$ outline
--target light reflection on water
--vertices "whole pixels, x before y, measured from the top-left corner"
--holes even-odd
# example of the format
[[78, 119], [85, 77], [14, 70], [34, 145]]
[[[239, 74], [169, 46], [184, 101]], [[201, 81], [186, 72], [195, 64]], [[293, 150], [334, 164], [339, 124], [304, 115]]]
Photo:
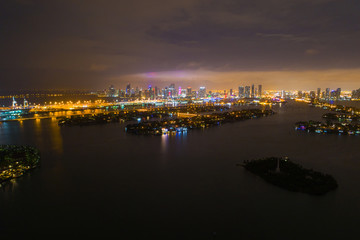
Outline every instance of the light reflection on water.
[[[56, 119], [36, 119], [36, 120], [4, 122], [0, 123], [0, 144], [30, 145], [39, 148], [42, 156], [41, 165], [51, 164], [52, 168], [48, 169], [49, 173], [55, 173], [61, 172], [61, 157], [63, 153], [63, 139], [61, 134], [61, 130]], [[17, 183], [20, 178], [23, 181], [32, 177], [32, 171], [25, 174], [18, 179], [13, 179], [5, 184], [2, 188], [3, 191], [13, 192], [20, 185]], [[53, 162], [43, 162], [43, 158], [51, 158]]]
[[164, 154], [165, 153], [168, 151], [169, 143], [172, 142], [182, 143], [187, 137], [187, 132], [183, 132], [181, 133], [177, 132], [173, 134], [162, 134], [161, 137], [161, 150]]
[[43, 144], [42, 130], [41, 121], [40, 119], [36, 119], [35, 121], [34, 128], [36, 136], [34, 140], [35, 140], [36, 144], [37, 145], [41, 147], [39, 148], [43, 148], [44, 147]]
[[10, 192], [14, 192], [18, 186], [17, 179], [15, 178], [16, 179], [12, 179], [4, 184], [3, 185], [0, 189], [1, 190], [5, 193]]
[[167, 148], [167, 144], [169, 136], [168, 134], [163, 134], [161, 137], [161, 149], [162, 153], [166, 153]]
[[63, 153], [63, 142], [61, 133], [60, 128], [57, 123], [57, 121], [52, 120], [51, 124], [51, 128], [50, 137], [52, 144], [51, 144], [58, 155]]
[[[61, 154], [63, 151], [63, 142], [60, 128], [57, 123], [57, 119], [36, 119], [36, 120], [5, 122], [0, 123], [0, 144], [20, 144], [33, 145], [39, 148], [45, 148], [50, 147], [57, 154]], [[26, 138], [31, 137], [31, 142]]]

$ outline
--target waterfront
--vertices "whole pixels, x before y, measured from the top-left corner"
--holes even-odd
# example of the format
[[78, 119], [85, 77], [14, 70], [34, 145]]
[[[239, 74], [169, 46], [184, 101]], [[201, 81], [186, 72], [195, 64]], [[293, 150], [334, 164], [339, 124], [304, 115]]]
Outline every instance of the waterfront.
[[[124, 132], [124, 125], [119, 123], [81, 127], [59, 127], [56, 120], [47, 119], [0, 123], [0, 144], [30, 144], [39, 148], [42, 156], [41, 167], [20, 178], [0, 191], [0, 231], [3, 236], [21, 235], [29, 237], [40, 236], [68, 236], [72, 234], [89, 237], [104, 237], [117, 236], [126, 239], [158, 238], [171, 239], [322, 239], [349, 239], [360, 234], [356, 224], [360, 211], [360, 176], [360, 164], [359, 137], [350, 136], [305, 134], [294, 131], [294, 123], [300, 121], [319, 120], [326, 111], [299, 103], [292, 102], [273, 109], [278, 114], [265, 118], [228, 124], [216, 128], [194, 131], [186, 135], [142, 136], [129, 135]], [[288, 192], [271, 185], [235, 165], [244, 161], [269, 156], [287, 156], [307, 168], [312, 168], [334, 175], [339, 185], [339, 189], [320, 197], [309, 196], [305, 194]]]

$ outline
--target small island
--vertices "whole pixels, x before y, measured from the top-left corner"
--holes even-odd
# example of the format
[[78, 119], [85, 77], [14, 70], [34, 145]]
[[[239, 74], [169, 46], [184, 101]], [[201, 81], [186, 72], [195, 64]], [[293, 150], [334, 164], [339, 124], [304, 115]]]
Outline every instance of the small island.
[[26, 172], [39, 166], [40, 156], [38, 149], [30, 146], [5, 145], [4, 145], [0, 145], [0, 187], [4, 183], [14, 178], [22, 176]]
[[268, 158], [260, 159], [256, 160], [246, 161], [242, 165], [245, 169], [259, 176], [269, 183], [290, 191], [307, 193], [311, 195], [323, 195], [332, 190], [335, 190], [338, 186], [336, 180], [330, 175], [315, 171], [311, 169], [306, 169], [299, 165], [290, 161], [287, 157], [282, 158], [274, 157], [270, 157]]
[[360, 134], [360, 124], [358, 123], [346, 123], [342, 122], [342, 123], [338, 122], [332, 123], [334, 122], [329, 121], [325, 123], [317, 121], [313, 121], [309, 120], [311, 121], [302, 121], [295, 123], [295, 130], [310, 132], [314, 132], [318, 134], [329, 134], [348, 135], [359, 136]]
[[250, 109], [244, 109], [242, 110], [235, 111], [217, 112], [213, 113], [204, 115], [199, 115], [190, 117], [180, 118], [165, 119], [160, 121], [150, 121], [140, 122], [133, 124], [128, 124], [124, 130], [128, 133], [138, 135], [152, 135], [159, 136], [167, 134], [185, 133], [190, 130], [199, 129], [203, 129], [218, 126], [227, 123], [242, 121], [250, 119], [256, 119], [268, 116], [275, 114], [272, 110]]
[[224, 111], [229, 108], [226, 106], [204, 105], [192, 104], [190, 105], [171, 107], [160, 107], [144, 109], [131, 109], [133, 110], [126, 109], [118, 111], [114, 110], [110, 110], [107, 112], [96, 113], [70, 116], [60, 117], [58, 123], [59, 126], [79, 126], [96, 125], [110, 123], [121, 122], [140, 121], [144, 121], [152, 119], [158, 119], [167, 118], [183, 114], [187, 115], [211, 112], [220, 111]]

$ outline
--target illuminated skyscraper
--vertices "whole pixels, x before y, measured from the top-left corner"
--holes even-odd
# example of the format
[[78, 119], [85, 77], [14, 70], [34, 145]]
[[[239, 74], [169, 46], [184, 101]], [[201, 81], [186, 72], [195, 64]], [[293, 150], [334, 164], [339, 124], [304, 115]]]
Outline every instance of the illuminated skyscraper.
[[285, 90], [282, 90], [281, 93], [281, 98], [284, 99], [286, 98], [286, 94]]
[[336, 93], [336, 98], [337, 100], [340, 99], [341, 92], [341, 88], [337, 88]]
[[155, 90], [154, 94], [155, 96], [155, 100], [159, 95], [159, 89], [156, 85], [155, 87]]
[[108, 92], [108, 96], [112, 97], [116, 97], [117, 96], [116, 91], [113, 85], [112, 84], [109, 88]]
[[24, 108], [28, 108], [29, 106], [29, 105], [28, 101], [24, 98]]
[[149, 85], [148, 88], [148, 98], [151, 98], [149, 99], [154, 100], [155, 98], [155, 89], [151, 87], [153, 86]]
[[198, 97], [201, 98], [205, 98], [206, 94], [206, 88], [204, 87], [200, 87]]
[[126, 91], [125, 92], [126, 96], [130, 96], [130, 94], [131, 86], [129, 82], [128, 85], [126, 87]]
[[176, 96], [176, 92], [175, 85], [173, 82], [169, 87], [168, 91], [169, 91], [168, 95], [169, 97], [173, 97]]
[[316, 94], [315, 91], [310, 91], [310, 93], [309, 94], [311, 99], [315, 99], [316, 98]]
[[328, 100], [330, 99], [330, 88], [326, 88], [325, 95], [325, 99]]
[[255, 96], [255, 89], [254, 84], [252, 84], [251, 89], [251, 98], [254, 98]]
[[189, 87], [188, 86], [186, 95], [188, 96], [192, 96], [192, 89], [193, 88]]
[[319, 99], [320, 99], [321, 95], [320, 97], [321, 93], [321, 88], [317, 88], [317, 93], [316, 98]]
[[303, 92], [302, 91], [298, 91], [298, 95], [297, 93], [298, 97], [299, 98], [303, 98]]
[[13, 96], [12, 106], [14, 109], [17, 105], [17, 103], [14, 97]]
[[119, 96], [121, 97], [125, 97], [125, 92], [122, 88], [119, 92]]
[[250, 96], [250, 86], [245, 86], [245, 98], [249, 98]]
[[356, 90], [353, 90], [352, 93], [352, 97], [351, 95], [352, 99], [360, 99], [360, 88]]
[[261, 98], [262, 96], [262, 85], [258, 85], [258, 97]]
[[237, 89], [239, 89], [238, 96], [240, 98], [244, 98], [244, 87], [241, 86]]

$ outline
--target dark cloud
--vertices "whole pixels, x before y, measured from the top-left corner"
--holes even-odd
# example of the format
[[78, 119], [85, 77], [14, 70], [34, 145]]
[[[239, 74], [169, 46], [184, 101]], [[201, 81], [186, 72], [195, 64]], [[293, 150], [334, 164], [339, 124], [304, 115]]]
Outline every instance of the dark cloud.
[[[123, 76], [135, 75], [146, 72], [165, 72], [183, 70], [220, 72], [275, 71], [287, 70], [296, 71], [321, 71], [335, 69], [355, 69], [360, 68], [359, 42], [360, 38], [360, 2], [352, 0], [337, 1], [333, 0], [255, 0], [249, 1], [229, 0], [217, 1], [213, 0], [155, 1], [133, 0], [135, 1], [99, 0], [76, 1], [44, 0], [5, 0], [0, 2], [0, 20], [2, 24], [0, 43], [0, 77], [3, 88], [52, 88], [56, 87], [67, 88], [90, 88], [106, 86], [115, 79], [121, 79], [117, 83], [121, 88], [126, 81]], [[222, 81], [220, 77], [212, 81], [221, 85]]]

